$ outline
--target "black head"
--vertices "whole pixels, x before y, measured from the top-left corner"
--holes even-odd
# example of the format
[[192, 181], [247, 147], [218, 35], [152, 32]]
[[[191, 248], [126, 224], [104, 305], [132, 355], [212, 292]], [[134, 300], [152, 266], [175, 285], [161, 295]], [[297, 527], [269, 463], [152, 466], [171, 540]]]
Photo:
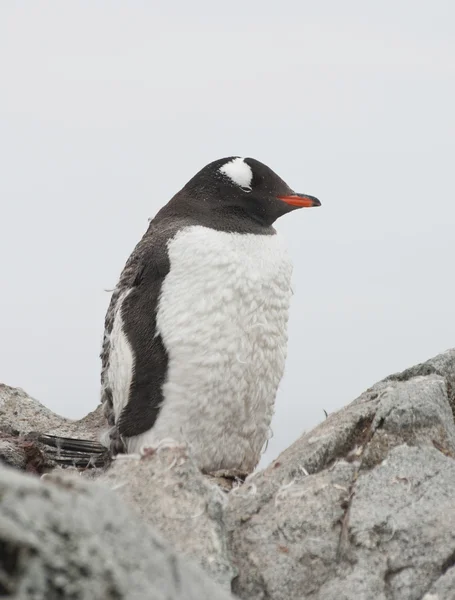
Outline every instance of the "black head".
[[210, 163], [197, 173], [171, 201], [164, 210], [162, 216], [186, 213], [187, 218], [191, 216], [216, 228], [231, 228], [235, 223], [237, 229], [249, 230], [263, 227], [268, 228], [281, 216], [298, 208], [320, 206], [320, 202], [316, 197], [296, 193], [275, 173], [263, 163], [251, 158], [227, 157]]

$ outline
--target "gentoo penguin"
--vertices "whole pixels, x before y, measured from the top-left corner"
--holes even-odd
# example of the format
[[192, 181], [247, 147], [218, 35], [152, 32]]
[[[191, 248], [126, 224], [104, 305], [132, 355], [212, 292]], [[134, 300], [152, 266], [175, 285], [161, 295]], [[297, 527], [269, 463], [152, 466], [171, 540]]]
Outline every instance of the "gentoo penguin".
[[272, 225], [279, 217], [298, 208], [321, 206], [315, 197], [296, 193], [267, 166], [252, 158], [229, 157], [217, 160], [204, 167], [159, 211], [129, 258], [113, 293], [106, 317], [102, 350], [101, 399], [110, 429], [105, 444], [109, 449], [91, 441], [40, 436], [39, 441], [58, 449], [56, 459], [65, 464], [105, 464], [109, 457], [123, 452], [134, 453], [163, 444], [184, 443], [200, 469], [205, 472], [223, 471], [247, 474], [255, 469], [268, 436], [276, 394], [285, 366], [292, 266], [284, 244]]
[[125, 265], [107, 311], [102, 352], [102, 403], [110, 427], [109, 443], [112, 454], [121, 452], [134, 453], [168, 442], [185, 443], [200, 469], [206, 472], [235, 469], [245, 474], [255, 469], [268, 436], [277, 390], [285, 367], [288, 313], [291, 291], [291, 262], [281, 238], [272, 226], [277, 218], [298, 208], [321, 206], [315, 197], [296, 193], [267, 166], [252, 158], [229, 157], [217, 160], [204, 167], [158, 212]]

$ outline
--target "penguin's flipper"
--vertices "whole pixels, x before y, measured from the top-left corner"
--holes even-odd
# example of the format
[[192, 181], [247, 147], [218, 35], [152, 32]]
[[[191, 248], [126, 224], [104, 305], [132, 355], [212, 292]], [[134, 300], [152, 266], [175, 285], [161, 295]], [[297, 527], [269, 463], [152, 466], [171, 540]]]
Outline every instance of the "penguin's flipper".
[[[170, 270], [170, 261], [167, 249], [167, 241], [179, 230], [179, 222], [177, 219], [174, 224], [161, 229], [152, 221], [147, 231], [128, 260], [113, 294], [105, 319], [105, 332], [102, 351], [101, 396], [104, 414], [111, 429], [110, 433], [112, 454], [124, 451], [124, 443], [117, 440], [136, 436], [151, 429], [155, 423], [163, 402], [162, 388], [166, 377], [168, 362], [167, 351], [157, 329], [156, 320], [162, 285]], [[108, 375], [114, 323], [121, 298], [122, 329], [131, 347], [134, 358], [134, 367], [127, 402], [122, 404], [122, 410], [120, 416], [115, 414], [113, 395]]]
[[168, 355], [162, 338], [158, 330], [156, 321], [163, 282], [170, 269], [170, 262], [165, 244], [158, 243], [160, 238], [153, 238], [154, 242], [138, 269], [134, 284], [122, 304], [122, 313], [123, 325], [134, 355], [134, 367], [129, 392], [128, 401], [123, 407], [116, 424], [119, 435], [123, 438], [130, 438], [144, 433], [153, 427], [163, 404], [163, 386], [165, 382], [168, 366]]

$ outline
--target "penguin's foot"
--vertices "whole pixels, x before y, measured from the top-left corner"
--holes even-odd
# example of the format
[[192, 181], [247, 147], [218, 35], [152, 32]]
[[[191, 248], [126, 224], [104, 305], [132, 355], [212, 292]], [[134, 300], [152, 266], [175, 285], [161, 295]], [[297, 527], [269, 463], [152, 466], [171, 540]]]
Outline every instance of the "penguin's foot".
[[228, 479], [243, 483], [249, 474], [241, 470], [235, 469], [221, 469], [223, 470], [212, 471], [205, 473], [212, 477], [219, 478]]

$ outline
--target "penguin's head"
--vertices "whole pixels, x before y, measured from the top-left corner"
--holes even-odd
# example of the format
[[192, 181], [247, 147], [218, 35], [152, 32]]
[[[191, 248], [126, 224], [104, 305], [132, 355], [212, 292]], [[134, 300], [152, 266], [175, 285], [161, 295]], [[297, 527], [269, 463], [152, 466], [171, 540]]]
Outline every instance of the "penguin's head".
[[277, 174], [264, 164], [252, 158], [228, 157], [210, 163], [195, 175], [181, 191], [190, 196], [207, 210], [230, 212], [247, 216], [264, 225], [269, 226], [282, 215], [299, 208], [321, 206], [320, 201], [315, 197], [294, 192]]

